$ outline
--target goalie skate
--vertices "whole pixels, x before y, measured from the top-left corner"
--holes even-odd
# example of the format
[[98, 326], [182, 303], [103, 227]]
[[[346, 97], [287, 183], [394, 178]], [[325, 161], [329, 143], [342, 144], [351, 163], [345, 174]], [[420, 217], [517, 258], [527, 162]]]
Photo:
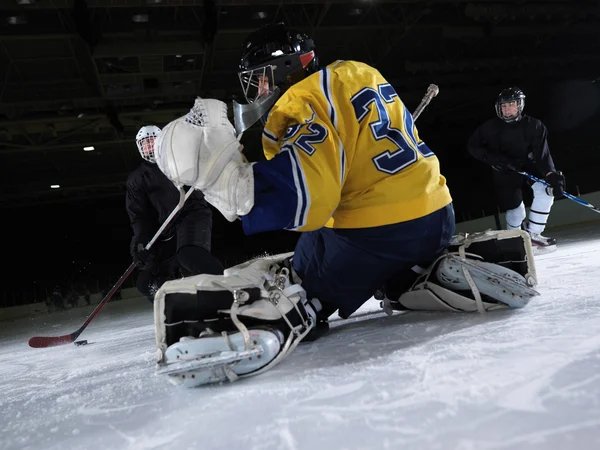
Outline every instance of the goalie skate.
[[258, 370], [265, 365], [264, 361], [271, 361], [280, 353], [283, 335], [276, 330], [249, 330], [250, 348], [246, 349], [243, 334], [239, 332], [231, 335], [223, 334], [215, 334], [198, 338], [183, 339], [169, 347], [165, 353], [163, 366], [157, 370], [157, 374], [168, 375], [171, 383], [191, 387], [227, 381], [235, 381], [239, 376], [254, 372]]
[[452, 290], [471, 290], [472, 288], [464, 274], [462, 267], [466, 267], [470, 274], [472, 279], [480, 293], [507, 305], [512, 308], [520, 308], [525, 307], [531, 297], [539, 295], [537, 291], [531, 288], [526, 278], [511, 270], [496, 264], [470, 259], [458, 257], [454, 255], [447, 255], [438, 266], [437, 277], [442, 286]]
[[483, 312], [500, 309], [513, 308], [522, 308], [527, 305], [531, 298], [540, 294], [533, 288], [537, 283], [536, 272], [529, 235], [522, 230], [502, 231], [487, 231], [470, 235], [462, 234], [455, 237], [447, 252], [439, 257], [430, 267], [421, 273], [410, 290], [400, 296], [396, 302], [385, 298], [381, 305], [388, 314], [398, 309], [467, 312]]
[[318, 306], [308, 301], [305, 292], [295, 279], [287, 261], [289, 254], [259, 258], [226, 270], [223, 276], [201, 275], [168, 282], [161, 287], [155, 299], [155, 320], [157, 344], [157, 373], [168, 376], [171, 382], [189, 387], [235, 380], [241, 377], [256, 375], [272, 368], [289, 355], [314, 326]]

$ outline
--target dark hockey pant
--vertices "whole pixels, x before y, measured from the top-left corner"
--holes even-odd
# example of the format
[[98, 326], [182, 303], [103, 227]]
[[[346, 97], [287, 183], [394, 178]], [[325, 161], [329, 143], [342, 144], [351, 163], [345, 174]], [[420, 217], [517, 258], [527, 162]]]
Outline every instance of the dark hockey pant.
[[328, 315], [337, 310], [342, 319], [348, 317], [373, 295], [377, 290], [383, 287], [389, 299], [397, 299], [401, 293], [408, 289], [416, 278], [416, 273], [411, 269], [417, 265], [427, 267], [447, 246], [455, 230], [455, 220], [452, 204], [422, 218], [385, 226], [357, 229], [334, 229], [324, 228], [302, 234], [297, 244], [293, 258], [294, 269], [302, 279], [302, 285], [307, 292], [308, 298], [318, 298], [324, 307], [324, 316]]
[[544, 231], [554, 200], [553, 196], [548, 193], [544, 184], [538, 182], [533, 183], [524, 176], [512, 171], [494, 171], [493, 176], [495, 192], [498, 203], [501, 209], [506, 211], [506, 224], [508, 229], [520, 229], [522, 223], [526, 216], [526, 211], [523, 199], [523, 189], [533, 190], [533, 197], [529, 217], [528, 230], [540, 234]]
[[211, 248], [212, 214], [210, 209], [202, 210], [187, 215], [177, 224], [176, 235], [169, 240], [155, 242], [156, 252], [154, 263], [148, 270], [139, 270], [136, 287], [145, 296], [152, 300], [154, 290], [158, 288], [166, 281], [179, 277], [206, 274], [221, 275], [225, 269], [220, 261], [210, 253]]

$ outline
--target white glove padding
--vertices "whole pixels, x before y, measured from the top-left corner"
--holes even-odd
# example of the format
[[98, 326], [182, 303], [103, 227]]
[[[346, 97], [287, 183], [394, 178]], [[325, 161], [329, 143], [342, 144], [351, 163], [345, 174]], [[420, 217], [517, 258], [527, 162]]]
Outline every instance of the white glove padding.
[[161, 170], [177, 187], [190, 186], [203, 191], [208, 186], [213, 184], [230, 161], [244, 161], [241, 152], [242, 147], [235, 135], [235, 129], [227, 117], [227, 107], [225, 103], [219, 100], [197, 98], [193, 107], [189, 113], [169, 123], [161, 132], [155, 142], [155, 152], [157, 164]]
[[254, 182], [251, 164], [246, 162], [241, 152], [242, 147], [235, 135], [235, 129], [227, 117], [227, 105], [219, 100], [197, 98], [193, 107], [188, 114], [171, 122], [163, 129], [155, 143], [156, 162], [163, 173], [177, 186], [191, 186], [202, 191], [207, 201], [217, 208], [229, 221], [234, 221], [237, 216], [246, 214], [252, 209], [254, 202]]
[[238, 216], [242, 216], [248, 214], [254, 205], [254, 181], [252, 164], [246, 163], [240, 163], [236, 161], [232, 161], [224, 168], [216, 183], [203, 190], [206, 200], [222, 213], [225, 218], [231, 222], [235, 221]]

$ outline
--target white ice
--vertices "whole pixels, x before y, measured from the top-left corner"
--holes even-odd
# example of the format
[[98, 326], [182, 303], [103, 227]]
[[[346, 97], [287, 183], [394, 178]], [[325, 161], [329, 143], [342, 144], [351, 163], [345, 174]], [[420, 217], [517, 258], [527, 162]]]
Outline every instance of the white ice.
[[30, 335], [58, 335], [78, 329], [90, 309], [1, 324], [0, 373], [0, 449], [262, 449], [474, 449], [600, 449], [600, 296], [598, 292], [600, 257], [600, 223], [555, 231], [560, 250], [536, 258], [541, 296], [521, 310], [485, 314], [408, 313], [385, 317], [374, 302], [364, 307], [355, 319], [335, 322], [331, 333], [315, 343], [301, 344], [287, 360], [268, 373], [231, 384], [193, 389], [178, 388], [154, 373], [154, 339], [151, 308], [144, 299], [110, 303], [81, 336], [90, 345], [32, 349], [26, 345]]

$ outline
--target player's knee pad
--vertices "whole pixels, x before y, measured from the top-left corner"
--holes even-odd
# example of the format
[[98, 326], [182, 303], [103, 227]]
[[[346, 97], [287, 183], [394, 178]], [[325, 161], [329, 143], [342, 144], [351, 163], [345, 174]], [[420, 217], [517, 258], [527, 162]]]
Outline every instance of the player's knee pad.
[[507, 229], [512, 230], [517, 230], [521, 228], [521, 225], [526, 216], [526, 212], [525, 207], [522, 201], [519, 206], [513, 209], [507, 210], [506, 215]]
[[534, 196], [530, 210], [529, 219], [528, 230], [539, 235], [544, 231], [554, 199], [553, 195], [549, 192], [547, 192], [552, 190], [542, 183], [536, 181], [532, 186]]
[[440, 256], [416, 282], [410, 290], [401, 296], [398, 302], [404, 309], [421, 310], [480, 312], [499, 309], [524, 307], [533, 296], [540, 294], [532, 288], [537, 284], [535, 268], [530, 238], [527, 232], [519, 230], [509, 231], [488, 231], [471, 235], [465, 234], [455, 236], [447, 252]]
[[[156, 337], [159, 363], [165, 362], [164, 355], [168, 348], [177, 343], [184, 337], [198, 338], [207, 332], [223, 332], [227, 335], [241, 333], [245, 345], [249, 344], [249, 329], [268, 329], [277, 331], [282, 334], [281, 352], [288, 353], [307, 335], [314, 325], [317, 308], [307, 300], [305, 290], [293, 281], [289, 268], [283, 263], [291, 254], [256, 259], [240, 265], [227, 269], [223, 275], [199, 275], [165, 283], [156, 295], [154, 306]], [[265, 360], [263, 366], [271, 361]]]
[[548, 197], [554, 200], [554, 196], [551, 192], [551, 188], [545, 184], [540, 182], [534, 182], [531, 187], [534, 195], [534, 199], [535, 197], [542, 198]]

